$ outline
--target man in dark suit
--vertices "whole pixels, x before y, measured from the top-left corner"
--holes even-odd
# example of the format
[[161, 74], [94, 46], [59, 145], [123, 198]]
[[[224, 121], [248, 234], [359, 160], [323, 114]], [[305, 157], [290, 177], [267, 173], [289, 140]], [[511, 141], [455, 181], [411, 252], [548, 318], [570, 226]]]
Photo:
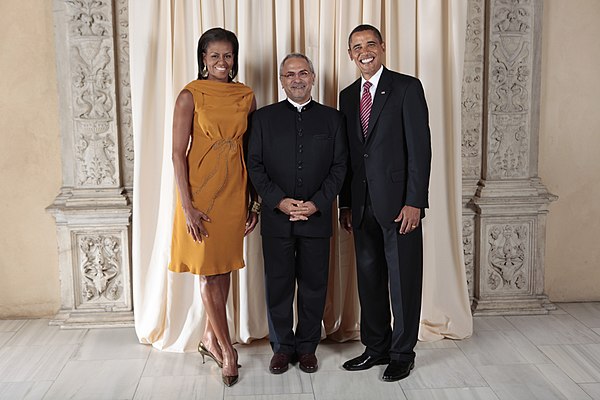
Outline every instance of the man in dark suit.
[[[344, 363], [343, 367], [351, 371], [367, 369], [375, 365], [388, 364], [383, 375], [383, 381], [395, 381], [405, 378], [413, 367], [420, 317], [423, 255], [421, 219], [428, 204], [428, 189], [430, 172], [431, 148], [427, 107], [422, 86], [418, 79], [391, 71], [384, 67], [385, 46], [380, 31], [369, 25], [360, 25], [350, 33], [348, 53], [361, 72], [361, 77], [340, 93], [339, 106], [346, 118], [351, 163], [340, 197], [340, 224], [346, 231], [353, 232], [356, 252], [358, 289], [361, 307], [361, 341], [366, 346], [363, 354]], [[394, 321], [391, 327], [390, 298]]]
[[[332, 234], [332, 203], [340, 191], [346, 173], [347, 149], [344, 117], [338, 110], [319, 104], [310, 98], [315, 77], [313, 65], [305, 55], [294, 53], [285, 57], [280, 66], [280, 81], [287, 95], [286, 100], [262, 108], [254, 113], [248, 151], [248, 172], [254, 186], [263, 200], [261, 229], [265, 272], [265, 279], [270, 341], [274, 353], [269, 368], [271, 373], [278, 374], [286, 371], [290, 362], [298, 359], [301, 370], [309, 373], [317, 371], [318, 364], [315, 352], [321, 336], [321, 323], [325, 304], [329, 266], [330, 238]], [[298, 323], [293, 333], [293, 303], [296, 284]]]

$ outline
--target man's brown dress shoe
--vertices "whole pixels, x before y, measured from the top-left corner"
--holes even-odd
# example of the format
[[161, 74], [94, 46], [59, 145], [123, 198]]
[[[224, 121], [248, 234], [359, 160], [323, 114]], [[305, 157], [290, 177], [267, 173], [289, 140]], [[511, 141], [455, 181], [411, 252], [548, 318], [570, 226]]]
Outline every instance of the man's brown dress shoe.
[[273, 355], [271, 359], [269, 367], [269, 371], [273, 374], [281, 374], [287, 371], [289, 364], [291, 361], [291, 355], [284, 353], [277, 352]]
[[347, 361], [343, 364], [343, 368], [350, 371], [354, 371], [365, 370], [370, 368], [376, 365], [382, 365], [387, 364], [391, 361], [388, 356], [371, 356], [363, 353], [363, 354], [359, 356]]
[[309, 353], [305, 354], [299, 354], [298, 356], [299, 366], [301, 370], [307, 373], [313, 373], [317, 371], [318, 367], [318, 362], [316, 357], [314, 353]]

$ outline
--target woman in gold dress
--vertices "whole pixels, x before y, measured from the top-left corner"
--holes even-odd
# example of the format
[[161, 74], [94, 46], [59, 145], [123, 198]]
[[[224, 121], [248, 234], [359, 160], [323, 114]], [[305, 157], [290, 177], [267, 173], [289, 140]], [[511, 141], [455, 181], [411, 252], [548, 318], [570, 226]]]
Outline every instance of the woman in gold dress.
[[176, 101], [173, 122], [173, 146], [172, 155], [178, 194], [173, 229], [170, 270], [176, 272], [189, 272], [200, 276], [202, 300], [207, 314], [207, 324], [198, 349], [202, 355], [212, 358], [222, 369], [223, 382], [229, 387], [238, 381], [237, 353], [232, 345], [227, 323], [226, 304], [229, 292], [231, 271], [243, 268], [243, 238], [253, 230], [258, 220], [258, 204], [253, 193], [252, 207], [249, 207], [249, 191], [244, 155], [244, 136], [247, 130], [249, 114], [257, 107], [252, 89], [240, 83], [233, 82], [238, 70], [238, 42], [234, 33], [220, 28], [213, 28], [203, 33], [198, 44], [199, 76], [181, 91]]

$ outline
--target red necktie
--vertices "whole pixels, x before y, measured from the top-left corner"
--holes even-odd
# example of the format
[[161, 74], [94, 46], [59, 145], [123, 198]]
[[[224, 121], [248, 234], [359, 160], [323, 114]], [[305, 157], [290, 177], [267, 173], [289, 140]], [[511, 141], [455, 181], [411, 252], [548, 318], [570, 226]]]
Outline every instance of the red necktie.
[[363, 135], [366, 139], [369, 121], [372, 105], [372, 100], [369, 88], [373, 85], [368, 81], [366, 81], [363, 86], [363, 90], [360, 102], [360, 118]]

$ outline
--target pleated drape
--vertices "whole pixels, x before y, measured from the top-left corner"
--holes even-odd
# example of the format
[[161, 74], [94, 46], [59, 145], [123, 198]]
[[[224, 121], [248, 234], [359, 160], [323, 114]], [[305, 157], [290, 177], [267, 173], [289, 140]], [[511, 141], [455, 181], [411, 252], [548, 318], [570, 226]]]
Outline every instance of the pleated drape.
[[[462, 253], [461, 226], [460, 101], [466, 17], [466, 0], [428, 1], [404, 0], [257, 0], [247, 1], [225, 0], [130, 0], [130, 56], [135, 155], [133, 221], [133, 283], [136, 332], [141, 342], [166, 351], [194, 351], [201, 336], [205, 321], [197, 277], [189, 274], [175, 274], [167, 271], [174, 206], [174, 179], [171, 158], [171, 129], [174, 100], [183, 86], [197, 77], [196, 46], [202, 31], [219, 25], [236, 33], [240, 42], [239, 80], [253, 87], [259, 107], [286, 98], [278, 80], [278, 67], [282, 57], [291, 52], [303, 52], [313, 61], [317, 75], [312, 97], [319, 102], [336, 108], [339, 91], [360, 76], [347, 54], [347, 35], [359, 23], [369, 23], [380, 28], [386, 42], [386, 67], [419, 77], [423, 83], [429, 107], [433, 151], [432, 174], [430, 188], [430, 208], [424, 221], [425, 251], [423, 305], [420, 339], [463, 338], [471, 334], [472, 326]], [[330, 280], [323, 326], [323, 335], [341, 341], [359, 338], [359, 309], [352, 237], [339, 229], [336, 221], [332, 241]], [[261, 240], [258, 230], [245, 240], [246, 268], [233, 274], [228, 310], [230, 329], [236, 341], [246, 342], [267, 336]]]

